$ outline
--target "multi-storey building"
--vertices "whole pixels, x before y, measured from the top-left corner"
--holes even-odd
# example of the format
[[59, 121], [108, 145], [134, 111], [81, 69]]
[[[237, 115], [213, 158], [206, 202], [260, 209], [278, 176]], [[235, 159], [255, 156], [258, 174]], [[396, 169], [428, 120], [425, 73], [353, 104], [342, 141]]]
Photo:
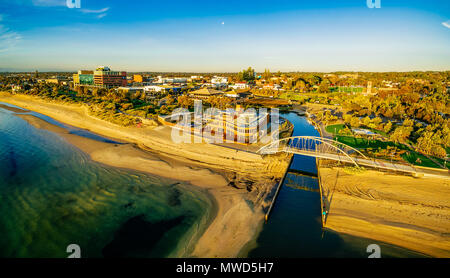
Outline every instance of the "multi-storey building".
[[238, 105], [235, 111], [216, 111], [216, 115], [211, 115], [211, 120], [205, 123], [204, 124], [204, 130], [210, 132], [214, 136], [219, 134], [223, 136], [225, 142], [234, 143], [249, 144], [257, 142], [258, 139], [261, 134], [258, 128], [262, 126], [267, 127], [270, 117], [269, 113], [265, 112], [257, 114], [245, 111]]
[[74, 85], [94, 85], [94, 73], [93, 71], [85, 70], [79, 70], [78, 73], [73, 75], [73, 79]]
[[97, 68], [94, 72], [94, 85], [105, 88], [110, 88], [123, 86], [127, 86], [127, 75], [125, 71], [120, 72], [118, 71], [111, 71], [110, 68], [102, 66], [104, 67], [102, 67]]

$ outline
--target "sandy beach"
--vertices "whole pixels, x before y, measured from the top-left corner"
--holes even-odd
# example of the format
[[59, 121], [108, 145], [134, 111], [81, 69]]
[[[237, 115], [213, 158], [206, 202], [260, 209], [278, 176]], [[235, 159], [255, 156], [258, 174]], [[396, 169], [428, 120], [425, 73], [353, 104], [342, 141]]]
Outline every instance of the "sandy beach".
[[450, 179], [431, 178], [429, 177], [416, 178], [409, 176], [397, 175], [371, 170], [367, 170], [360, 173], [351, 173], [340, 167], [320, 167], [319, 171], [323, 193], [329, 207], [329, 213], [326, 219], [325, 227], [341, 233], [377, 240], [396, 245], [428, 255], [435, 257], [450, 257]]
[[92, 160], [111, 166], [136, 170], [177, 180], [188, 182], [205, 190], [212, 195], [217, 206], [217, 214], [197, 243], [191, 257], [234, 257], [246, 255], [246, 249], [255, 244], [256, 236], [261, 229], [264, 219], [264, 210], [267, 206], [267, 198], [277, 181], [286, 169], [287, 163], [283, 157], [275, 158], [263, 158], [258, 155], [241, 151], [208, 144], [175, 144], [170, 141], [170, 127], [129, 128], [121, 127], [87, 115], [87, 108], [81, 105], [72, 105], [56, 103], [49, 103], [43, 100], [28, 96], [12, 96], [8, 94], [0, 94], [0, 102], [4, 102], [43, 114], [64, 123], [91, 131], [103, 136], [127, 143], [123, 144], [106, 143], [71, 134], [65, 129], [51, 124], [31, 115], [18, 115], [36, 127], [55, 132], [90, 156]]

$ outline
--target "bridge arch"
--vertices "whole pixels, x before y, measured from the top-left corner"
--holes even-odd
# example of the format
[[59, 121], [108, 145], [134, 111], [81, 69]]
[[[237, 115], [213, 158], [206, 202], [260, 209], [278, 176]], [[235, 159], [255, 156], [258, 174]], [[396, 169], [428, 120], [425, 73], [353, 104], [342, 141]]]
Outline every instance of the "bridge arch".
[[[281, 139], [270, 143], [264, 146], [257, 151], [257, 153], [264, 154], [272, 154], [280, 152], [295, 153], [296, 150], [300, 150], [310, 152], [315, 152], [317, 157], [320, 154], [324, 155], [334, 153], [338, 154], [342, 154], [349, 159], [349, 161], [356, 165], [355, 166], [359, 167], [358, 163], [350, 155], [350, 151], [353, 151], [367, 159], [367, 157], [358, 150], [354, 148], [343, 143], [339, 142], [326, 138], [310, 136], [295, 136]], [[280, 148], [281, 144], [284, 146]]]

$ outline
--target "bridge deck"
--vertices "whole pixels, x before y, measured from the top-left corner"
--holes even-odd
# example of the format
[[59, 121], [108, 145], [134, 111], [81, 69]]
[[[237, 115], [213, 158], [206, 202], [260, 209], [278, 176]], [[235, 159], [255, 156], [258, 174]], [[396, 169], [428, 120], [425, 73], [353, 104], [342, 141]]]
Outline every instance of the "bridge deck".
[[[413, 167], [409, 165], [399, 164], [381, 160], [373, 160], [362, 158], [352, 157], [351, 159], [344, 155], [335, 154], [331, 153], [322, 153], [314, 151], [291, 148], [287, 147], [288, 148], [279, 149], [275, 152], [285, 152], [313, 157], [338, 161], [353, 164], [355, 160], [358, 165], [363, 166], [394, 171], [415, 174], [422, 174], [425, 176], [434, 176], [450, 178], [448, 172], [430, 169], [422, 169]], [[269, 153], [275, 150], [267, 150]]]

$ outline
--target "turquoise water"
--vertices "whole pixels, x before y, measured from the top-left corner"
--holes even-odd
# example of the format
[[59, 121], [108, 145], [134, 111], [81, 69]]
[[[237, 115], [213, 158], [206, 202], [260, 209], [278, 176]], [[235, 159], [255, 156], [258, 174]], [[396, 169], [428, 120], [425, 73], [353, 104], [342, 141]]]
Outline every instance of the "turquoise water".
[[[309, 176], [304, 176], [292, 173], [288, 173], [281, 188], [268, 222], [264, 227], [257, 240], [257, 247], [249, 252], [249, 257], [286, 257], [290, 258], [303, 257], [341, 257], [366, 258], [370, 255], [366, 250], [369, 244], [378, 244], [381, 249], [381, 256], [385, 258], [394, 257], [424, 257], [422, 255], [403, 248], [368, 239], [339, 234], [329, 230], [323, 230], [321, 224], [321, 215], [319, 186], [317, 179]], [[301, 117], [293, 112], [282, 115], [295, 125], [293, 136], [320, 136], [313, 126], [307, 122], [306, 117]], [[294, 155], [290, 170], [317, 174], [317, 170], [315, 158], [298, 155]]]
[[7, 110], [0, 108], [0, 257], [67, 257], [66, 247], [70, 244], [79, 244], [82, 257], [167, 257], [187, 255], [193, 246], [196, 236], [200, 235], [211, 217], [213, 205], [207, 193], [198, 190], [186, 184], [146, 174], [113, 168], [91, 161], [86, 155], [57, 135], [48, 131], [37, 129]]

